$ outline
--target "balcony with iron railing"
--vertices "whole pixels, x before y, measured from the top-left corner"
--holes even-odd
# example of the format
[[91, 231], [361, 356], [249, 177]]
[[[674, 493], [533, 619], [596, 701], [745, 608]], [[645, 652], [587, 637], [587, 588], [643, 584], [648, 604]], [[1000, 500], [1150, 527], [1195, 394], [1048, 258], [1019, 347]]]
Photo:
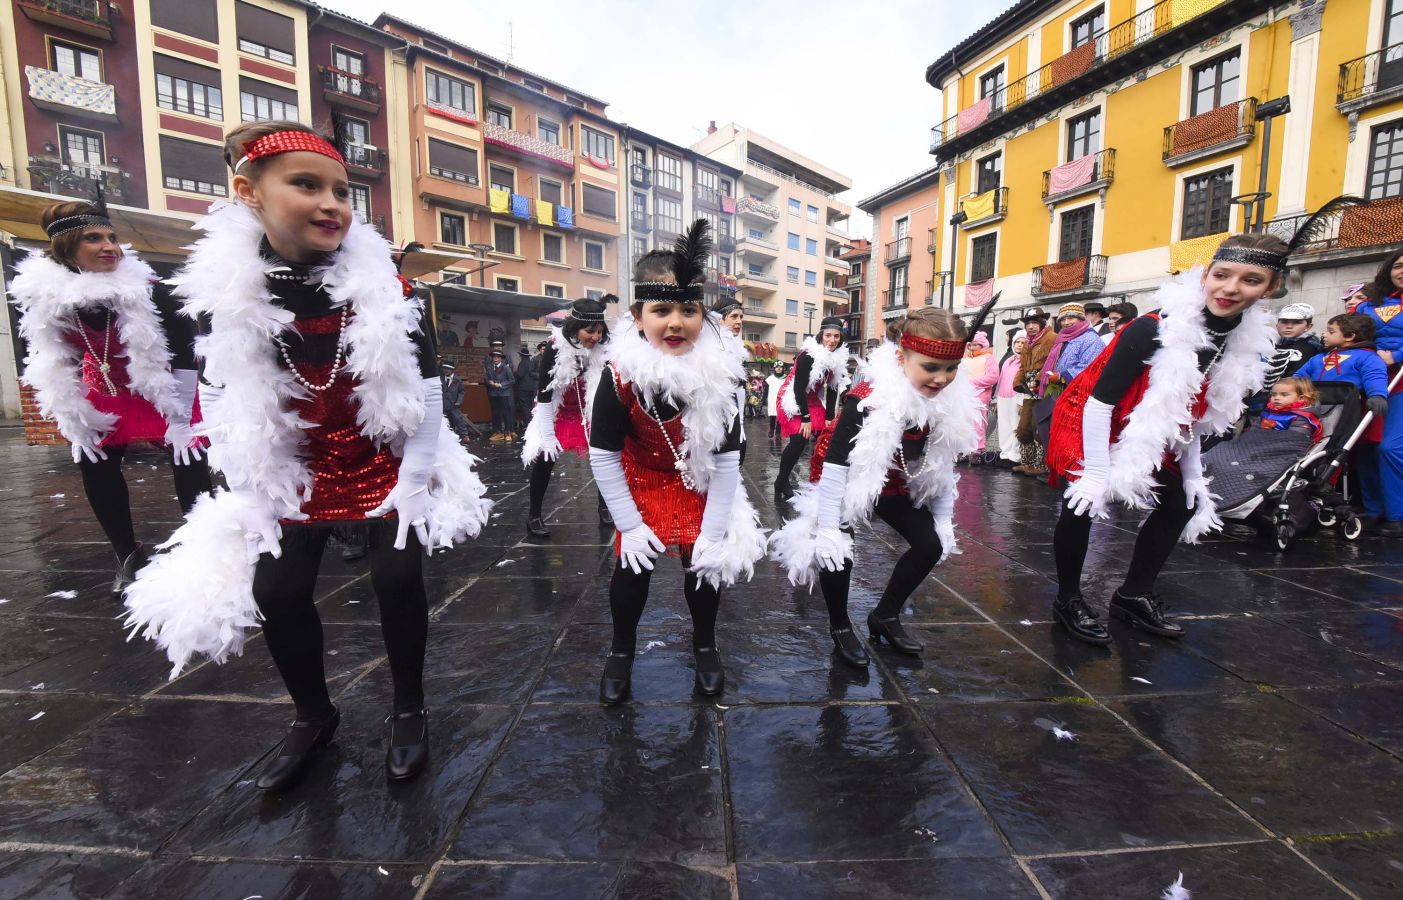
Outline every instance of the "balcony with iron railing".
[[1166, 166], [1174, 168], [1237, 149], [1249, 145], [1255, 134], [1255, 111], [1258, 100], [1250, 98], [1229, 103], [1164, 128], [1163, 159]]
[[537, 160], [542, 160], [573, 169], [575, 162], [575, 155], [573, 151], [531, 135], [501, 126], [491, 122], [485, 122], [481, 125], [484, 141], [488, 144], [515, 152]]
[[887, 265], [894, 266], [909, 260], [911, 256], [911, 240], [909, 236], [899, 238], [886, 244], [884, 260]]
[[649, 233], [652, 229], [652, 215], [639, 210], [632, 210], [630, 214], [630, 227], [633, 232], [640, 233]]
[[813, 192], [828, 199], [835, 199], [833, 194], [799, 178], [780, 171], [769, 166], [747, 159], [746, 170], [756, 170]]
[[630, 182], [634, 185], [640, 187], [647, 188], [652, 185], [652, 169], [648, 166], [637, 163], [632, 163], [629, 168], [630, 174]]
[[732, 233], [722, 233], [716, 237], [716, 242], [717, 248], [721, 253], [726, 254], [734, 252], [736, 248], [736, 239]]
[[1039, 300], [1072, 299], [1096, 295], [1105, 287], [1107, 273], [1107, 258], [1103, 255], [1092, 255], [1033, 268], [1031, 294]]
[[900, 309], [904, 309], [907, 305], [907, 300], [909, 288], [906, 286], [891, 288], [883, 292], [883, 310]]
[[712, 208], [719, 208], [722, 195], [718, 189], [698, 184], [694, 186], [694, 198], [696, 202]]
[[118, 122], [115, 85], [91, 81], [57, 71], [34, 66], [26, 66], [25, 71], [28, 82], [28, 95], [35, 106], [53, 112], [111, 122]]
[[926, 252], [933, 254], [937, 252], [937, 247], [938, 229], [934, 227], [927, 228], [928, 236], [928, 242]]
[[780, 214], [778, 208], [771, 204], [753, 197], [744, 197], [737, 202], [737, 215], [748, 216], [772, 222], [779, 222]]
[[[1325, 218], [1312, 240], [1301, 245], [1291, 257], [1293, 266], [1301, 268], [1332, 264], [1341, 259], [1366, 258], [1382, 254], [1385, 250], [1403, 243], [1403, 196], [1370, 200], [1355, 206], [1348, 207]], [[1303, 213], [1295, 216], [1279, 217], [1267, 223], [1266, 231], [1289, 241], [1297, 230], [1311, 215]]]
[[113, 37], [109, 3], [105, 0], [20, 0], [16, 5], [27, 18], [40, 24], [53, 25], [93, 37], [109, 40]]
[[943, 160], [1058, 107], [1063, 103], [1090, 93], [1098, 86], [1133, 73], [1154, 62], [1158, 62], [1269, 9], [1276, 0], [1164, 0], [1100, 31], [1082, 44], [957, 113], [931, 129], [930, 152]]
[[998, 187], [981, 193], [975, 192], [962, 196], [959, 201], [959, 207], [966, 217], [960, 225], [961, 229], [966, 231], [1000, 221], [1006, 218], [1008, 209], [1008, 187]]
[[1337, 108], [1344, 114], [1356, 114], [1363, 110], [1403, 97], [1403, 43], [1397, 43], [1349, 61], [1340, 65], [1337, 92]]
[[360, 175], [378, 178], [383, 176], [387, 167], [387, 155], [385, 151], [374, 146], [346, 142], [342, 144], [340, 148], [345, 159], [347, 167]]
[[33, 188], [40, 191], [89, 200], [97, 200], [99, 185], [103, 197], [110, 202], [127, 203], [126, 177], [117, 166], [65, 161], [56, 156], [45, 156], [37, 155], [28, 157], [28, 170]]
[[1042, 185], [1042, 199], [1050, 205], [1065, 200], [1105, 190], [1114, 180], [1115, 168], [1115, 149], [1108, 148], [1070, 161], [1060, 166], [1044, 171]]
[[373, 114], [378, 112], [383, 101], [381, 86], [378, 82], [363, 75], [353, 73], [328, 66], [319, 66], [324, 99], [330, 104]]

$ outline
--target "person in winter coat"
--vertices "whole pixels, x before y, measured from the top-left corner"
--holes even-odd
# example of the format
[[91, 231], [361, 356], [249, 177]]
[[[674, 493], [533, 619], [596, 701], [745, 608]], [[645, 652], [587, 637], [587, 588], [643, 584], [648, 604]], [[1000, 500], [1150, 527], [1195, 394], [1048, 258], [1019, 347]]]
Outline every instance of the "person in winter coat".
[[999, 442], [1000, 464], [1010, 466], [1018, 464], [1021, 458], [1021, 446], [1016, 437], [1019, 413], [1023, 400], [1023, 396], [1015, 392], [1015, 386], [1022, 363], [1021, 356], [1027, 347], [1027, 334], [1020, 328], [1012, 336], [1010, 353], [1002, 360], [995, 396], [997, 423]]
[[514, 424], [518, 433], [523, 433], [532, 413], [535, 389], [539, 376], [540, 355], [533, 357], [526, 348], [522, 347], [519, 351], [515, 372], [515, 382], [513, 386], [513, 402]]
[[1025, 397], [1020, 409], [1016, 436], [1020, 446], [1020, 464], [1012, 468], [1015, 473], [1039, 476], [1047, 473], [1043, 462], [1044, 447], [1037, 439], [1036, 423], [1034, 407], [1040, 398], [1039, 381], [1043, 367], [1051, 350], [1055, 336], [1048, 326], [1048, 314], [1040, 308], [1035, 307], [1025, 313], [1022, 321], [1027, 338], [1027, 347], [1020, 356], [1020, 366], [1014, 390]]
[[1279, 380], [1292, 376], [1311, 358], [1323, 352], [1324, 346], [1320, 338], [1312, 332], [1314, 309], [1309, 303], [1293, 303], [1283, 308], [1278, 315], [1276, 324], [1277, 338], [1276, 349], [1269, 363], [1263, 390], [1254, 395], [1248, 405], [1249, 414], [1258, 415], [1265, 408], [1271, 393], [1271, 389]]
[[441, 377], [443, 384], [443, 409], [452, 430], [462, 439], [468, 436], [470, 429], [461, 409], [465, 396], [465, 387], [453, 364], [443, 360], [440, 364]]
[[768, 436], [775, 446], [779, 446], [783, 439], [777, 416], [780, 389], [785, 381], [785, 371], [784, 364], [777, 361], [774, 365], [772, 374], [765, 379], [766, 391], [765, 406], [768, 419]]
[[510, 441], [515, 439], [513, 406], [515, 379], [515, 371], [506, 357], [503, 341], [491, 341], [490, 353], [484, 363], [485, 382], [492, 414], [492, 433], [488, 440]]
[[1090, 365], [1102, 351], [1105, 346], [1084, 315], [1082, 305], [1073, 303], [1064, 305], [1059, 312], [1059, 324], [1061, 329], [1056, 336], [1051, 350], [1040, 374], [1041, 397], [1055, 396], [1061, 392], [1062, 388]]
[[988, 337], [982, 332], [976, 332], [970, 340], [960, 367], [961, 373], [969, 380], [979, 404], [980, 416], [976, 449], [971, 458], [980, 462], [985, 449], [988, 413], [994, 389], [1000, 374], [991, 350]]

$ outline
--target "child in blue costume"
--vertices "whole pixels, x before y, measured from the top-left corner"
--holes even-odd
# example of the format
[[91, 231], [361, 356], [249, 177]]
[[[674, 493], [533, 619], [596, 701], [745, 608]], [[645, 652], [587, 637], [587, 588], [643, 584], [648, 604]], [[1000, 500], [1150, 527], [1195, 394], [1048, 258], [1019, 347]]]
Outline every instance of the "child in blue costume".
[[[1367, 300], [1356, 307], [1356, 313], [1368, 316], [1376, 326], [1375, 347], [1391, 378], [1403, 360], [1403, 301], [1403, 249], [1390, 254], [1379, 269], [1373, 284], [1380, 300]], [[1382, 507], [1378, 511], [1384, 520], [1378, 529], [1379, 533], [1389, 536], [1403, 536], [1403, 395], [1396, 391], [1389, 396], [1389, 415], [1385, 418], [1381, 441], [1377, 448], [1379, 483], [1383, 499]], [[1373, 516], [1377, 510], [1365, 508]]]

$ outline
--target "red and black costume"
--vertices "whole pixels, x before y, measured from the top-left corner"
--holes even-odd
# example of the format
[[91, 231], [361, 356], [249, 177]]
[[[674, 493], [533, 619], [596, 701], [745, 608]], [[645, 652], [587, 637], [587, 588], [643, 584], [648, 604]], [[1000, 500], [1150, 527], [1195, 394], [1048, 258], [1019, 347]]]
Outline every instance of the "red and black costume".
[[[822, 435], [832, 424], [841, 395], [847, 383], [848, 349], [840, 343], [836, 349], [830, 350], [823, 345], [821, 339], [825, 332], [836, 331], [841, 337], [844, 325], [840, 319], [828, 317], [820, 325], [819, 339], [807, 337], [790, 371], [780, 387], [776, 408], [781, 434], [789, 440], [782, 452], [775, 487], [776, 497], [783, 500], [792, 494], [791, 475], [809, 441]], [[811, 436], [807, 440], [801, 433], [805, 424], [811, 427]]]

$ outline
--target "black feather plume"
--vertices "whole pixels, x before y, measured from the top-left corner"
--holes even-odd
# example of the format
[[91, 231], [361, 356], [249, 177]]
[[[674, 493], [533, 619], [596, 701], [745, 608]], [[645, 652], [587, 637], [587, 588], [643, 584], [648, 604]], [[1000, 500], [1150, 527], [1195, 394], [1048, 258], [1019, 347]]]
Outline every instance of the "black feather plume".
[[1310, 244], [1327, 238], [1331, 218], [1349, 208], [1367, 202], [1361, 197], [1350, 195], [1341, 195], [1329, 201], [1313, 213], [1305, 220], [1288, 241], [1287, 257], [1291, 256]]
[[967, 339], [973, 337], [976, 332], [980, 329], [998, 302], [1001, 296], [1001, 291], [994, 294], [992, 298], [979, 308], [967, 327], [966, 333]]
[[709, 234], [710, 226], [706, 219], [696, 219], [685, 233], [676, 239], [673, 250], [674, 258], [674, 271], [677, 284], [685, 287], [705, 281], [705, 270], [707, 261], [712, 252], [713, 244]]
[[95, 180], [95, 196], [93, 204], [97, 214], [104, 217], [109, 216], [106, 200], [103, 179], [100, 177]]

